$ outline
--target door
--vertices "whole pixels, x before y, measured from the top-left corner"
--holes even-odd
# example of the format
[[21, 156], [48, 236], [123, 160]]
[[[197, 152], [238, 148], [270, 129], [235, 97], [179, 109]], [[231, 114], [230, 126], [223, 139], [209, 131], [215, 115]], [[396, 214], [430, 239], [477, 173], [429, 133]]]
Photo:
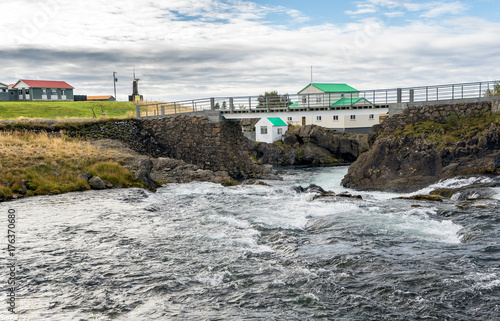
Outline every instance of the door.
[[302, 126], [305, 126], [306, 124], [306, 117], [302, 117]]

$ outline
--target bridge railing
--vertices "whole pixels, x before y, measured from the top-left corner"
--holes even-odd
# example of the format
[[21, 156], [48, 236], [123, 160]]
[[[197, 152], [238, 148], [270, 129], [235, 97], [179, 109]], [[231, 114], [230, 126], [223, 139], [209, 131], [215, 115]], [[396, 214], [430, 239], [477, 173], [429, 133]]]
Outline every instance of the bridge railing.
[[415, 87], [369, 90], [362, 90], [358, 92], [326, 93], [294, 94], [287, 94], [275, 96], [252, 96], [218, 97], [141, 105], [137, 106], [137, 117], [161, 117], [184, 113], [194, 113], [209, 110], [218, 110], [230, 112], [249, 112], [257, 110], [277, 110], [331, 108], [343, 109], [348, 108], [356, 108], [369, 106], [374, 107], [385, 107], [390, 104], [399, 103], [424, 102], [432, 101], [455, 100], [486, 97], [493, 95], [500, 95], [500, 81], [486, 81], [480, 82]]

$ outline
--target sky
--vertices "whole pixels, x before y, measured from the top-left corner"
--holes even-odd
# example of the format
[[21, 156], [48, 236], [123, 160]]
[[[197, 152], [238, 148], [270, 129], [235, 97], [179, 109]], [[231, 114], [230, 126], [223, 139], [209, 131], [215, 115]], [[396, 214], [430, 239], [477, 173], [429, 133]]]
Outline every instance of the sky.
[[500, 0], [460, 0], [426, 1], [417, 0], [295, 1], [262, 0], [254, 1], [232, 0], [123, 0], [116, 2], [97, 0], [17, 0], [0, 2], [0, 28], [0, 83], [13, 83], [20, 79], [63, 80], [75, 87], [75, 94], [90, 95], [113, 95], [113, 72], [117, 73], [117, 100], [126, 100], [131, 93], [134, 69], [139, 82], [139, 90], [146, 100], [175, 101], [213, 97], [254, 96], [275, 90], [282, 94], [295, 94], [311, 82], [332, 83], [346, 83], [360, 90], [379, 89], [496, 80], [500, 80]]

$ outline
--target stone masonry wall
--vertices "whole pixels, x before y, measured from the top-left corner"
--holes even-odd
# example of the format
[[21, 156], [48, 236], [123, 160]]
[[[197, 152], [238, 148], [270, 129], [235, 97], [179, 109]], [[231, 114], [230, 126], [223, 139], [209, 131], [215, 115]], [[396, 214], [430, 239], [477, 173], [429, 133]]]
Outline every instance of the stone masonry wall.
[[198, 166], [203, 169], [214, 171], [225, 171], [232, 177], [237, 179], [266, 177], [270, 172], [269, 167], [257, 165], [252, 162], [246, 148], [247, 141], [242, 132], [239, 124], [226, 122], [213, 123], [202, 117], [178, 116], [171, 118], [138, 120], [138, 119], [91, 122], [82, 124], [68, 125], [61, 129], [71, 136], [81, 136], [96, 139], [116, 139], [125, 143], [131, 148], [139, 153], [153, 157], [167, 157], [181, 160]]

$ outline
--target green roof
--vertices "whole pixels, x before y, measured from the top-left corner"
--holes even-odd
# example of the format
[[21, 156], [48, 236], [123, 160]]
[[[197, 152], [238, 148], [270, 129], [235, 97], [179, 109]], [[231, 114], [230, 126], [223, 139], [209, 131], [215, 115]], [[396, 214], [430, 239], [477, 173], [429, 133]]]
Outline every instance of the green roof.
[[330, 106], [340, 106], [353, 105], [357, 103], [362, 100], [364, 100], [368, 103], [371, 104], [371, 102], [362, 97], [358, 97], [354, 98], [343, 98], [339, 100]]
[[299, 107], [299, 102], [293, 102], [292, 104], [287, 107], [291, 108]]
[[313, 83], [308, 85], [300, 91], [298, 92], [300, 93], [311, 85], [317, 88], [326, 93], [336, 93], [355, 92], [359, 92], [356, 89], [346, 84], [338, 84], [318, 83]]
[[272, 124], [274, 126], [288, 126], [288, 124], [284, 122], [281, 118], [277, 117], [273, 117], [271, 118], [267, 118]]

